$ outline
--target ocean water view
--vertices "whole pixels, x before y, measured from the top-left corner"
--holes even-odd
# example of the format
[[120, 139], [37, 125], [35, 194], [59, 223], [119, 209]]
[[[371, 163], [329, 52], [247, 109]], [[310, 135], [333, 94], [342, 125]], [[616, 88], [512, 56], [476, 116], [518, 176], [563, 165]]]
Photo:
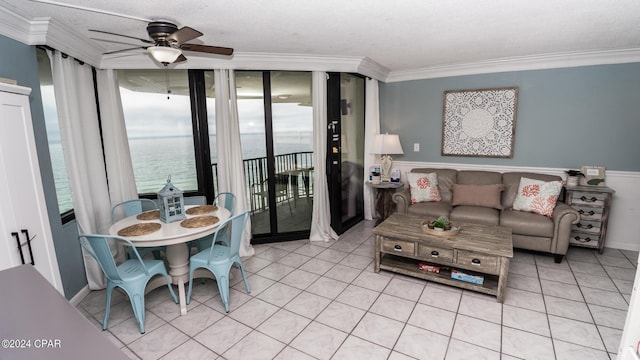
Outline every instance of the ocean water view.
[[[197, 190], [197, 182], [193, 138], [189, 136], [179, 136], [175, 137], [163, 137], [133, 138], [128, 140], [132, 157], [132, 162], [138, 193], [154, 193], [160, 190], [164, 185], [168, 176], [171, 175], [172, 182], [183, 191]], [[50, 150], [60, 212], [64, 212], [73, 208], [64, 162], [61, 142], [50, 143]], [[274, 151], [275, 155], [291, 153], [313, 151], [313, 137], [311, 132], [276, 132], [274, 136]], [[243, 159], [251, 159], [266, 157], [266, 142], [264, 133], [241, 134], [241, 139]], [[211, 164], [217, 163], [216, 150], [216, 138], [214, 134], [209, 137], [212, 156]]]

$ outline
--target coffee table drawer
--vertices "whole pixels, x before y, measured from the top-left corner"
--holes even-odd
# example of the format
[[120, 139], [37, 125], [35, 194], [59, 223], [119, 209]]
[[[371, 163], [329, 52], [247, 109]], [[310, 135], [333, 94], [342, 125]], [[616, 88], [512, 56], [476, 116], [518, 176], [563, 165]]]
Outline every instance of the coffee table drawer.
[[382, 248], [383, 252], [397, 254], [405, 254], [413, 256], [415, 253], [415, 243], [411, 242], [398, 240], [384, 239], [382, 242]]
[[439, 261], [445, 261], [451, 263], [453, 260], [453, 249], [446, 249], [435, 247], [419, 244], [418, 249], [418, 256], [422, 259], [427, 260], [431, 259], [434, 261], [438, 260]]
[[458, 252], [457, 262], [456, 263], [460, 265], [476, 271], [488, 273], [493, 274], [499, 274], [500, 257], [490, 256], [482, 254], [472, 252], [468, 251], [460, 250]]

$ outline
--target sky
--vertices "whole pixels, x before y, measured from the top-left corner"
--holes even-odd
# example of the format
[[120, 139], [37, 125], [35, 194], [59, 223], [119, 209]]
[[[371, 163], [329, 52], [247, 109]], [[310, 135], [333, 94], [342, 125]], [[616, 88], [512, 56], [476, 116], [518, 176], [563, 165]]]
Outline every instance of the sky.
[[[190, 101], [189, 96], [179, 95], [169, 95], [169, 99], [166, 94], [136, 92], [120, 87], [128, 135], [131, 138], [177, 136], [192, 136]], [[312, 132], [312, 108], [308, 106], [300, 106], [294, 103], [275, 103], [273, 106], [274, 132]], [[238, 101], [238, 107], [241, 133], [264, 133], [264, 115], [262, 99], [243, 99]], [[53, 86], [43, 86], [41, 90], [47, 130], [49, 141], [57, 142], [60, 138], [53, 92]], [[207, 100], [210, 122], [215, 121], [215, 99], [209, 97]], [[215, 134], [214, 126], [210, 126], [209, 134]]]

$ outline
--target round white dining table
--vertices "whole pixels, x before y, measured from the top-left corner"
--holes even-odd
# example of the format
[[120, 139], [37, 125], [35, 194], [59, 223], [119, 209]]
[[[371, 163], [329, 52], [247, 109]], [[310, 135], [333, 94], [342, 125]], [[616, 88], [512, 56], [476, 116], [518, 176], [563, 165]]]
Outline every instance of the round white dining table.
[[[189, 279], [189, 250], [187, 242], [201, 238], [214, 233], [219, 225], [230, 217], [230, 212], [222, 207], [218, 207], [215, 211], [199, 215], [186, 215], [187, 219], [198, 216], [211, 215], [218, 217], [219, 221], [212, 225], [194, 228], [188, 228], [181, 226], [181, 221], [166, 223], [159, 220], [139, 220], [135, 214], [113, 223], [109, 229], [109, 234], [117, 236], [119, 231], [129, 226], [144, 223], [161, 223], [161, 228], [153, 233], [137, 236], [122, 236], [130, 241], [137, 247], [147, 247], [166, 246], [166, 257], [168, 265], [168, 272], [173, 284], [178, 286], [179, 294], [179, 302], [181, 315], [186, 315], [187, 311], [186, 301], [185, 284]], [[156, 277], [147, 286], [147, 292], [166, 284], [162, 277]], [[198, 205], [186, 206], [186, 210]]]

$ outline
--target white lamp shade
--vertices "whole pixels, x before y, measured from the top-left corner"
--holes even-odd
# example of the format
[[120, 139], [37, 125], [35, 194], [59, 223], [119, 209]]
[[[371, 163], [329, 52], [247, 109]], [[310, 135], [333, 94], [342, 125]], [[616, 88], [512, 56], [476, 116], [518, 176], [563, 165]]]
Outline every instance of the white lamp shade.
[[174, 48], [167, 46], [151, 46], [147, 48], [147, 50], [155, 60], [161, 63], [173, 63], [183, 52], [179, 49]]
[[369, 152], [373, 154], [404, 154], [398, 135], [392, 134], [380, 134], [375, 136], [373, 143]]

